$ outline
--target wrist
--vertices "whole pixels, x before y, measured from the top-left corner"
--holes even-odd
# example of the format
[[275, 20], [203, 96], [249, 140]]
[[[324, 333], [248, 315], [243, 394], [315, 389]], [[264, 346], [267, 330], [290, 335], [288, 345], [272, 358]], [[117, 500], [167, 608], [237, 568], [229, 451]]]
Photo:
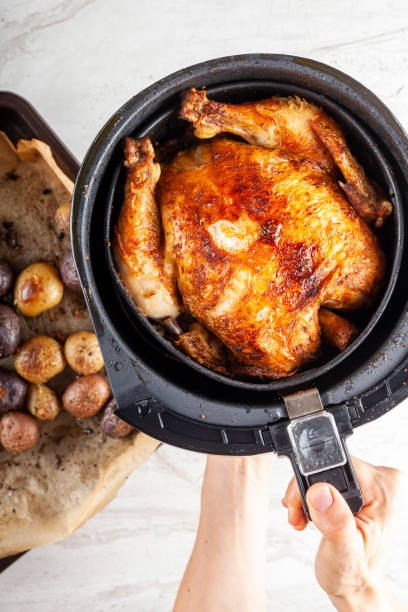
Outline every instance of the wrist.
[[358, 588], [347, 594], [337, 596], [329, 595], [331, 601], [338, 612], [367, 612], [368, 609], [371, 612], [388, 612], [394, 611], [393, 598], [385, 579], [381, 575], [375, 579], [368, 579]]
[[270, 487], [274, 457], [271, 453], [254, 456], [226, 456], [208, 455], [205, 476], [206, 480], [222, 483], [224, 485], [235, 484], [246, 487], [251, 486], [258, 489], [263, 486]]
[[247, 516], [254, 512], [261, 513], [265, 511], [271, 488], [271, 457], [234, 457], [208, 456], [202, 491], [202, 499], [207, 507], [216, 507], [218, 513], [225, 511], [236, 517]]

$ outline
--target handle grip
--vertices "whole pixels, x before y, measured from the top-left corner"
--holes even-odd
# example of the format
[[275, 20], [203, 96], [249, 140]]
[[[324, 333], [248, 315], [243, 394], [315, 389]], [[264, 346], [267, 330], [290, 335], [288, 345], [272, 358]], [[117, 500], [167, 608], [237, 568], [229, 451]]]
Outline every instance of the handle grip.
[[306, 500], [306, 495], [307, 491], [314, 483], [325, 482], [332, 485], [339, 490], [347, 502], [352, 512], [355, 513], [359, 512], [364, 505], [362, 493], [360, 486], [353, 467], [344, 436], [340, 436], [341, 443], [347, 460], [345, 464], [306, 476], [301, 473], [297, 462], [294, 453], [288, 453], [299, 488], [301, 494], [304, 510], [310, 520], [310, 515]]

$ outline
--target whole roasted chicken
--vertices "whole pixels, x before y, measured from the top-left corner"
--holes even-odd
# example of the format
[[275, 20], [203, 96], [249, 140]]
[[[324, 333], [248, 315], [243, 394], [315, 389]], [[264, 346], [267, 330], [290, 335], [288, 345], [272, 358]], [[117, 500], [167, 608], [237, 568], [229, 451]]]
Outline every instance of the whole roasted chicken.
[[195, 137], [206, 140], [176, 154], [170, 162], [158, 165], [150, 139], [126, 139], [125, 152], [127, 175], [124, 204], [116, 227], [115, 254], [122, 280], [141, 311], [148, 317], [162, 321], [177, 333], [176, 344], [193, 358], [208, 367], [233, 376], [276, 378], [290, 375], [319, 354], [321, 335], [342, 351], [359, 331], [342, 314], [369, 307], [380, 288], [385, 270], [385, 257], [369, 225], [380, 227], [393, 209], [378, 186], [369, 179], [349, 150], [339, 126], [319, 108], [302, 99], [274, 97], [263, 101], [232, 105], [208, 100], [204, 91], [191, 90], [182, 94], [181, 117], [193, 124]]

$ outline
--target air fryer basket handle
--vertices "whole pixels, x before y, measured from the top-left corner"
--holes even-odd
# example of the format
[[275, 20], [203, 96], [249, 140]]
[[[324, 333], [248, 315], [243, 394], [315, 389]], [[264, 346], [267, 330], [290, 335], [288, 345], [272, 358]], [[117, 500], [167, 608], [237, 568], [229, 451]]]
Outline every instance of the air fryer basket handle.
[[363, 499], [362, 492], [353, 467], [346, 443], [344, 434], [340, 438], [347, 459], [346, 464], [314, 474], [305, 477], [301, 472], [293, 452], [288, 454], [291, 462], [301, 495], [304, 509], [310, 520], [310, 515], [306, 500], [306, 495], [307, 491], [314, 483], [325, 482], [330, 484], [340, 491], [347, 502], [352, 512], [356, 513], [360, 511], [364, 504]]

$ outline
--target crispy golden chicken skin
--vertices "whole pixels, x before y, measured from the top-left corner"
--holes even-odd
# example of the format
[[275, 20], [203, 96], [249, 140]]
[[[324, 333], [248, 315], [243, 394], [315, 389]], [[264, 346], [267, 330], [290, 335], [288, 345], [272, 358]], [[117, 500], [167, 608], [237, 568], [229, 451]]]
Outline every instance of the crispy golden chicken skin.
[[207, 99], [205, 92], [192, 89], [184, 92], [181, 113], [181, 117], [193, 123], [197, 138], [208, 138], [223, 132], [227, 132], [240, 136], [249, 143], [270, 148], [279, 148], [290, 153], [300, 154], [336, 178], [336, 166], [340, 169], [346, 182], [339, 183], [359, 215], [368, 222], [380, 227], [386, 218], [392, 211], [392, 205], [385, 198], [380, 188], [366, 177], [364, 170], [350, 152], [342, 132], [335, 122], [319, 108], [303, 99], [297, 98], [273, 97], [266, 100], [235, 105], [218, 103]]
[[154, 191], [160, 175], [160, 165], [154, 162], [154, 152], [152, 144], [148, 138], [137, 140], [127, 138], [125, 144], [125, 165], [127, 169], [127, 178], [125, 188], [125, 201], [121, 211], [115, 233], [114, 253], [120, 274], [130, 294], [143, 313], [152, 318], [177, 317], [181, 310], [173, 270], [170, 263], [164, 261], [162, 255], [162, 233], [159, 214], [154, 197]]
[[222, 340], [239, 362], [265, 368], [273, 378], [287, 375], [315, 357], [320, 345], [318, 312], [321, 305], [347, 311], [367, 306], [380, 285], [384, 272], [384, 256], [374, 235], [351, 207], [339, 187], [320, 169], [276, 149], [270, 150], [220, 137], [178, 154], [172, 163], [164, 167], [157, 191], [157, 198], [161, 211], [167, 257], [172, 258], [178, 285], [184, 304], [194, 317]]
[[[198, 137], [211, 139], [177, 154], [170, 163], [162, 165], [160, 180], [149, 140], [126, 142], [128, 178], [124, 204], [117, 228], [116, 255], [124, 281], [145, 314], [153, 318], [174, 317], [184, 308], [197, 321], [175, 344], [207, 367], [231, 374], [269, 378], [288, 376], [316, 357], [319, 351], [321, 330], [333, 345], [342, 351], [357, 334], [356, 328], [342, 316], [326, 309], [348, 312], [370, 306], [379, 289], [385, 272], [385, 258], [377, 240], [365, 221], [380, 225], [391, 210], [390, 205], [351, 154], [337, 125], [320, 110], [304, 101], [279, 98], [244, 105], [225, 105], [207, 100], [204, 93], [192, 90], [183, 96], [182, 116], [193, 123]], [[230, 132], [246, 139], [249, 144], [222, 135], [214, 136], [221, 132]], [[341, 169], [345, 182], [338, 186], [336, 165]], [[162, 299], [166, 308], [157, 308]]]

